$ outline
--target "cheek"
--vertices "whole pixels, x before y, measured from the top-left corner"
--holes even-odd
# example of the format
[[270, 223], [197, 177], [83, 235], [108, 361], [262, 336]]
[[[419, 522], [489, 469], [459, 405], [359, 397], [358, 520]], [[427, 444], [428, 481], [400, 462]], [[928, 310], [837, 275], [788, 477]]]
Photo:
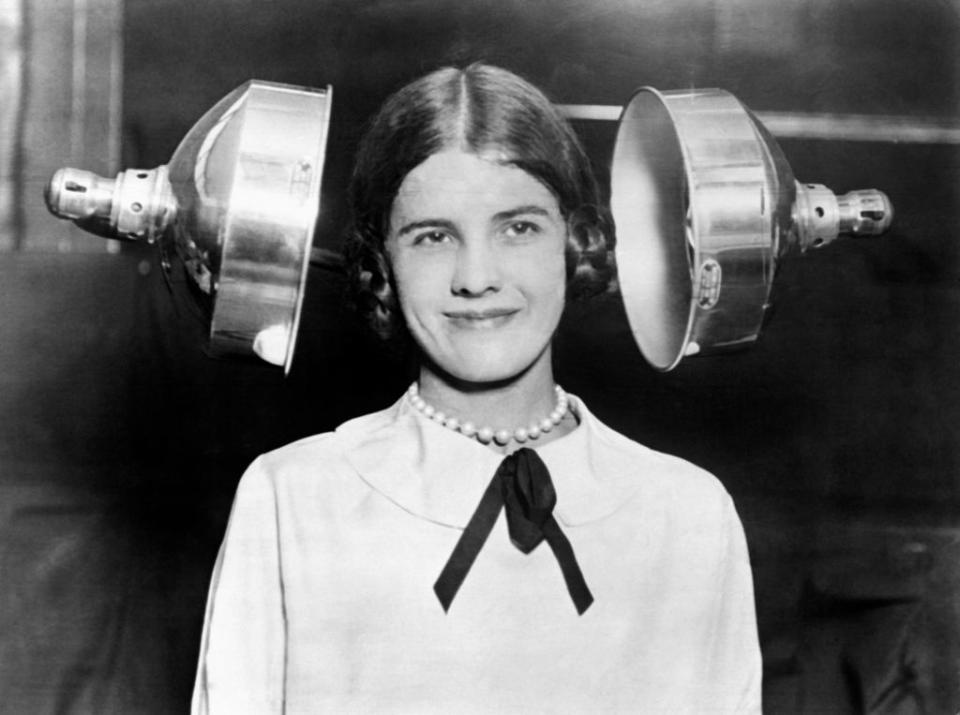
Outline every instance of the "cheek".
[[531, 265], [528, 271], [528, 285], [534, 286], [534, 293], [541, 302], [550, 305], [554, 312], [562, 312], [565, 302], [567, 278], [567, 266], [564, 252], [560, 251], [543, 257], [537, 262]]
[[395, 258], [391, 257], [390, 262], [397, 294], [397, 301], [402, 313], [409, 324], [415, 320], [415, 316], [436, 303], [438, 299], [438, 279], [441, 273], [436, 266], [432, 269], [422, 261], [405, 261], [402, 255]]

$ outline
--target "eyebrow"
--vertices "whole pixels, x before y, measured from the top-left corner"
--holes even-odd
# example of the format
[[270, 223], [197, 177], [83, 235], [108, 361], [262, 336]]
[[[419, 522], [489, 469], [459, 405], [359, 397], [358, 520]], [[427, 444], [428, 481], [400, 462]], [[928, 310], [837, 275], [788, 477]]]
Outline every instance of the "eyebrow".
[[[535, 205], [524, 205], [496, 213], [493, 217], [493, 222], [499, 222], [506, 221], [521, 215], [535, 215], [550, 218], [550, 212], [541, 206]], [[401, 236], [413, 231], [428, 228], [437, 228], [449, 230], [455, 230], [455, 223], [447, 219], [433, 219], [429, 218], [412, 222], [406, 224], [397, 232], [397, 236]]]
[[397, 237], [413, 231], [426, 228], [440, 228], [448, 230], [454, 230], [455, 226], [453, 222], [445, 219], [425, 219], [405, 224], [397, 233]]
[[525, 205], [494, 214], [494, 221], [501, 221], [508, 220], [517, 216], [531, 214], [549, 218], [550, 214], [548, 210], [538, 205]]

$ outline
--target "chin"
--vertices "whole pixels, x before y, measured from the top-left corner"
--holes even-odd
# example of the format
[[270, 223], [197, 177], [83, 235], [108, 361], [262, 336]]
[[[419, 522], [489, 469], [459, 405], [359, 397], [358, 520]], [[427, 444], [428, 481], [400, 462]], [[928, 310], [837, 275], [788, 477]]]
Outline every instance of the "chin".
[[525, 359], [514, 351], [505, 354], [498, 351], [493, 353], [476, 352], [467, 357], [445, 361], [439, 365], [442, 370], [458, 380], [470, 383], [499, 383], [508, 382], [522, 375], [538, 361], [540, 355], [530, 355], [529, 359]]
[[448, 371], [451, 376], [463, 383], [476, 384], [474, 385], [501, 383], [509, 383], [523, 371], [510, 371], [482, 369], [472, 370], [465, 370], [461, 369], [455, 372]]

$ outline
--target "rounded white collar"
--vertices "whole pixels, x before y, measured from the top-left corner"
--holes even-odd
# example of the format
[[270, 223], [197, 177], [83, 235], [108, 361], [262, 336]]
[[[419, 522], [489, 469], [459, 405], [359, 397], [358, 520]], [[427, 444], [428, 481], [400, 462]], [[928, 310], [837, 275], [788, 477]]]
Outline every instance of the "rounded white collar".
[[[441, 426], [419, 413], [404, 396], [389, 408], [379, 413], [345, 423], [336, 431], [355, 443], [345, 454], [346, 459], [369, 486], [411, 514], [449, 527], [464, 528], [504, 456], [490, 448]], [[576, 396], [571, 395], [580, 423], [573, 431], [540, 447], [530, 443], [549, 468], [557, 494], [556, 516], [564, 526], [574, 526], [599, 520], [618, 510], [642, 488], [644, 469], [656, 467], [658, 455], [603, 425]]]

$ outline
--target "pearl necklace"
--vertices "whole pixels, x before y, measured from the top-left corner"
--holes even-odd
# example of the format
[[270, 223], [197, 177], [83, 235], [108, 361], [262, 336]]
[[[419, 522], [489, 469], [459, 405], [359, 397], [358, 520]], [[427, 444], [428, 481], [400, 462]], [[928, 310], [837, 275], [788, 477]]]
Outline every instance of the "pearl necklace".
[[412, 405], [426, 417], [451, 430], [462, 434], [467, 437], [476, 439], [483, 444], [488, 444], [492, 441], [499, 445], [503, 446], [514, 440], [519, 443], [537, 439], [543, 434], [547, 433], [562, 422], [570, 408], [569, 398], [563, 389], [557, 384], [554, 388], [557, 400], [554, 410], [546, 417], [525, 427], [520, 427], [511, 432], [505, 429], [495, 430], [488, 426], [478, 427], [470, 421], [460, 422], [456, 417], [448, 416], [427, 403], [419, 394], [418, 384], [414, 381], [408, 390], [408, 396]]

